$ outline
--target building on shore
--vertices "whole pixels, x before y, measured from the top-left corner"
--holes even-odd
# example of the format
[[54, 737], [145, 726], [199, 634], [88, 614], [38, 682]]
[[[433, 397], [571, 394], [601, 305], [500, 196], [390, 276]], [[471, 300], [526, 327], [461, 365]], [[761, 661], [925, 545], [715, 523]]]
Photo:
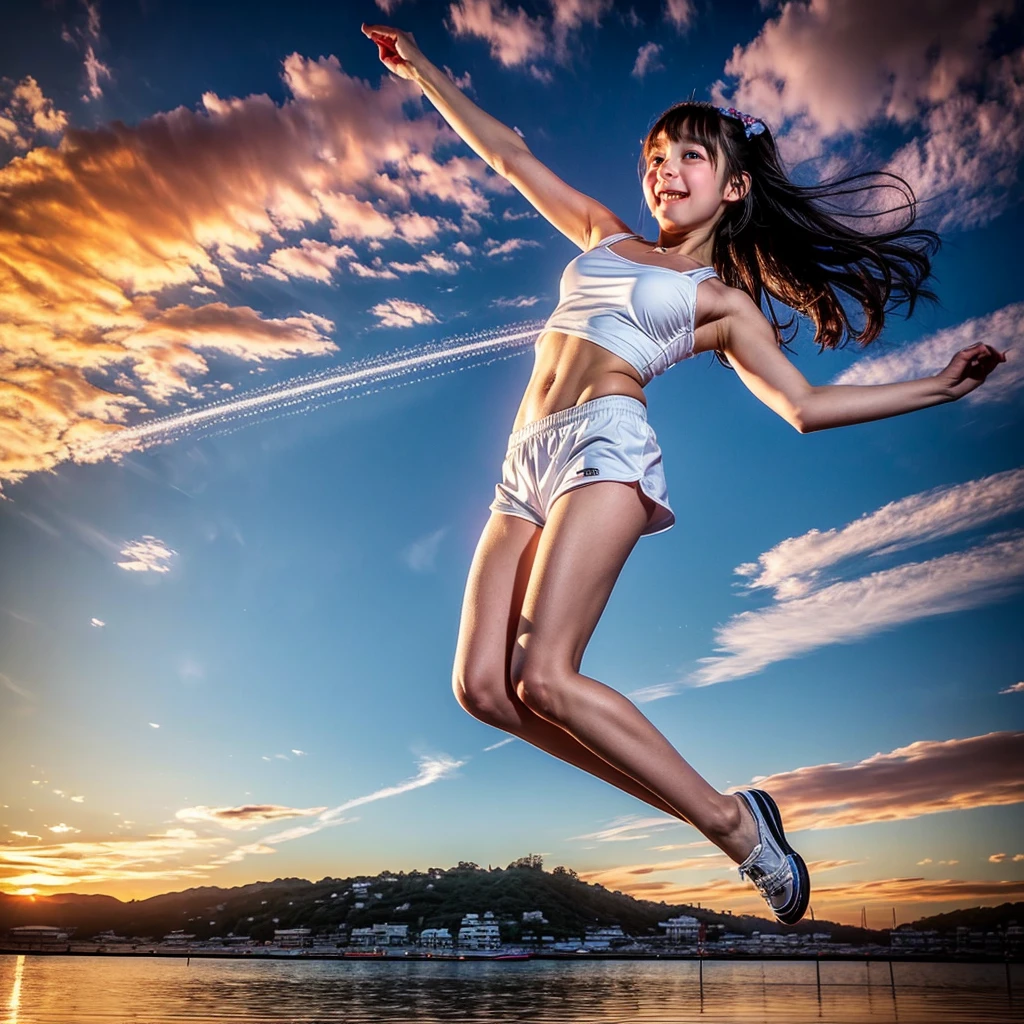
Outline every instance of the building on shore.
[[310, 928], [292, 928], [288, 929], [275, 929], [273, 944], [281, 948], [303, 948], [312, 946], [312, 932]]
[[946, 944], [944, 939], [937, 930], [917, 930], [908, 925], [901, 925], [890, 931], [890, 948], [899, 952], [932, 952], [942, 950]]
[[401, 946], [408, 944], [408, 925], [404, 923], [396, 924], [384, 922], [361, 928], [353, 928], [350, 933], [350, 944], [355, 946], [376, 947]]
[[178, 946], [186, 946], [192, 944], [196, 938], [195, 934], [186, 933], [182, 930], [175, 930], [163, 937], [162, 942], [165, 945]]
[[56, 926], [34, 925], [12, 927], [8, 931], [8, 937], [20, 946], [41, 945], [58, 943], [67, 941], [71, 930]]
[[443, 928], [428, 928], [421, 931], [419, 937], [419, 944], [424, 947], [432, 949], [451, 949], [453, 945], [453, 938], [447, 927]]
[[464, 915], [458, 933], [458, 943], [461, 948], [472, 949], [498, 949], [501, 944], [499, 924], [492, 912], [487, 910], [482, 919], [475, 913], [468, 913]]
[[700, 927], [701, 923], [696, 917], [685, 915], [680, 915], [658, 923], [658, 927], [666, 928], [665, 938], [669, 944], [696, 944], [700, 937]]
[[616, 925], [585, 929], [584, 948], [606, 950], [629, 943], [631, 940], [624, 934], [620, 925]]

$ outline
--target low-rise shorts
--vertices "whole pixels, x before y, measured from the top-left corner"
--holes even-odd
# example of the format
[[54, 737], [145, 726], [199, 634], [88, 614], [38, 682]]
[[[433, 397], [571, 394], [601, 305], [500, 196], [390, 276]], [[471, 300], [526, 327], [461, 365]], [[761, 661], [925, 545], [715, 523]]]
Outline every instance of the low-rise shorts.
[[676, 520], [669, 503], [660, 447], [647, 419], [645, 404], [629, 396], [610, 394], [558, 412], [526, 425], [510, 435], [502, 470], [502, 482], [496, 485], [495, 499], [489, 507], [493, 511], [522, 518], [543, 527], [555, 499], [573, 488], [602, 481], [636, 482], [654, 505], [642, 537], [668, 530]]

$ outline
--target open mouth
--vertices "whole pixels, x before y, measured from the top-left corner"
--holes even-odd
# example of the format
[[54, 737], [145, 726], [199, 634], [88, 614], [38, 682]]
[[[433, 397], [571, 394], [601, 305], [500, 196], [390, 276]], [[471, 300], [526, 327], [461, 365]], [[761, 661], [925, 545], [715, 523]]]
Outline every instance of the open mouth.
[[688, 197], [688, 193], [673, 191], [675, 190], [667, 190], [657, 195], [659, 205], [667, 205], [671, 203], [680, 201]]

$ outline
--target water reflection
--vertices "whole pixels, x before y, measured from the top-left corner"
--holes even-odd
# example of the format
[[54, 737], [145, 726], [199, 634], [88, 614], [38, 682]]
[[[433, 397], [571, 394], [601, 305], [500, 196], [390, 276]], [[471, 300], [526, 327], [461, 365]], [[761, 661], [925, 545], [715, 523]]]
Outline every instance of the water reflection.
[[[477, 963], [468, 962], [254, 962], [100, 958], [31, 958], [27, 966], [22, 958], [0, 958], [0, 980], [11, 974], [10, 1024], [89, 1024], [130, 1019], [162, 1024], [187, 1018], [191, 1024], [212, 1024], [230, 1019], [234, 1024], [399, 1022], [496, 1024], [512, 1021], [565, 1024], [566, 1020], [614, 1024], [706, 1022], [716, 1024], [843, 1022], [847, 1024], [937, 1024], [966, 1021], [995, 1024], [1018, 1020], [1010, 994], [1010, 976], [1003, 965], [901, 964], [870, 963], [637, 961]], [[1024, 982], [1024, 968], [1014, 964], [1012, 986]]]

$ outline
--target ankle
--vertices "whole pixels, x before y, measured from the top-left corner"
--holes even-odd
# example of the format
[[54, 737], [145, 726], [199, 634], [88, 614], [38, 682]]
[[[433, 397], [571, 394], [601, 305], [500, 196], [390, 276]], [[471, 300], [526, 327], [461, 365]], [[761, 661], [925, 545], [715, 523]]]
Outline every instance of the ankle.
[[722, 799], [722, 803], [715, 834], [708, 837], [733, 860], [738, 864], [747, 859], [757, 843], [759, 838], [756, 823], [744, 799], [738, 794], [725, 794]]

